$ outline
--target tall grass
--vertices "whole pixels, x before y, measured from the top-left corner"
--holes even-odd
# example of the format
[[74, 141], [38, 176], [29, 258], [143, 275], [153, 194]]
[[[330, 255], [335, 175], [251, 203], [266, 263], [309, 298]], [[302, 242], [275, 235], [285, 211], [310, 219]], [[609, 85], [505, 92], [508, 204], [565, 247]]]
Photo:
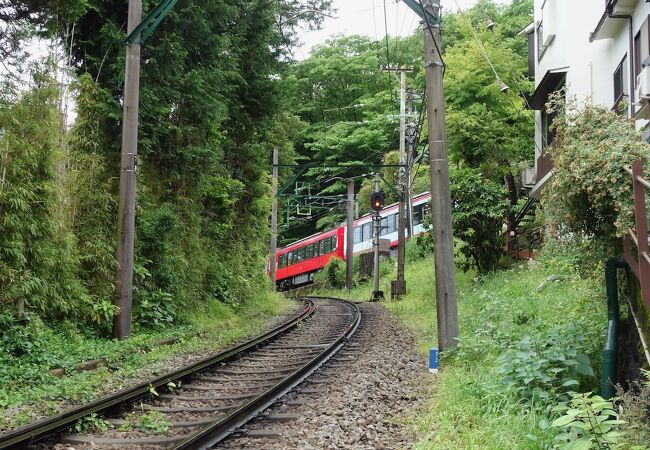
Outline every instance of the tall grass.
[[[582, 362], [587, 357], [589, 368], [581, 367], [585, 375], [573, 375], [579, 384], [571, 387], [576, 390], [588, 391], [597, 389], [598, 359], [606, 323], [605, 295], [598, 281], [580, 277], [562, 255], [552, 255], [535, 262], [525, 263], [478, 278], [474, 272], [457, 273], [460, 340], [458, 349], [441, 358], [441, 371], [431, 382], [431, 388], [422, 394], [427, 402], [426, 413], [410, 419], [420, 434], [419, 449], [535, 449], [552, 446], [555, 432], [546, 425], [553, 417], [552, 406], [567, 393], [569, 388], [561, 387], [568, 369], [564, 367], [557, 378], [545, 383], [540, 377], [558, 367], [544, 365], [530, 380], [523, 376], [510, 384], [503, 383], [504, 373], [522, 373], [542, 360], [548, 352], [578, 356]], [[398, 301], [387, 300], [386, 307], [397, 315], [419, 338], [419, 350], [423, 352], [437, 345], [434, 266], [430, 257], [409, 263], [406, 272], [408, 294]], [[369, 299], [372, 286], [364, 285], [350, 291], [321, 290], [321, 294], [359, 299]], [[388, 293], [394, 274], [382, 278], [380, 285]], [[546, 282], [550, 275], [562, 275], [562, 281]], [[529, 339], [533, 342], [530, 351], [522, 351]]]

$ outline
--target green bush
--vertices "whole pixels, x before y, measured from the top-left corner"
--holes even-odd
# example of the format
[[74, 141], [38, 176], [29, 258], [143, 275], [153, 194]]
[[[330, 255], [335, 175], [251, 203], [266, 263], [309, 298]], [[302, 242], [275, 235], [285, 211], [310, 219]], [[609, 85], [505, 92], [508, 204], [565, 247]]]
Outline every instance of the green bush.
[[[503, 377], [501, 381], [504, 385], [514, 388], [521, 398], [534, 403], [547, 404], [552, 401], [567, 400], [567, 393], [584, 387], [591, 388], [597, 385], [589, 354], [593, 356], [597, 353], [594, 343], [598, 342], [593, 332], [579, 332], [575, 326], [552, 329], [534, 336], [527, 335], [512, 347], [501, 354], [497, 361], [499, 365], [498, 373]], [[518, 321], [528, 320], [518, 317]]]
[[565, 103], [561, 96], [556, 96], [548, 109], [558, 113], [553, 125], [557, 131], [556, 140], [548, 150], [554, 161], [554, 174], [550, 186], [544, 190], [544, 204], [548, 219], [557, 229], [562, 237], [576, 232], [606, 243], [610, 247], [615, 246], [619, 238], [625, 234], [628, 227], [633, 227], [634, 215], [631, 176], [622, 169], [638, 158], [647, 158], [649, 146], [641, 141], [632, 121], [606, 108], [598, 106], [586, 106], [578, 111], [575, 100]]

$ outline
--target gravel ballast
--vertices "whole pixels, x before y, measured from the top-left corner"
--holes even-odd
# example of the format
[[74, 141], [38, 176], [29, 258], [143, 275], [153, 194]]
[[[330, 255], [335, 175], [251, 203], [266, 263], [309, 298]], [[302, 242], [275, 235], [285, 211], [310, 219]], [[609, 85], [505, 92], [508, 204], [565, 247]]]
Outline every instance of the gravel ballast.
[[258, 418], [245, 427], [245, 432], [222, 443], [217, 448], [234, 449], [264, 448], [270, 449], [382, 449], [412, 448], [417, 438], [408, 423], [408, 417], [415, 415], [425, 398], [425, 393], [435, 378], [428, 373], [426, 358], [416, 352], [417, 338], [407, 330], [379, 303], [360, 304], [363, 316], [360, 328], [344, 349], [301, 385], [264, 413], [266, 418]]

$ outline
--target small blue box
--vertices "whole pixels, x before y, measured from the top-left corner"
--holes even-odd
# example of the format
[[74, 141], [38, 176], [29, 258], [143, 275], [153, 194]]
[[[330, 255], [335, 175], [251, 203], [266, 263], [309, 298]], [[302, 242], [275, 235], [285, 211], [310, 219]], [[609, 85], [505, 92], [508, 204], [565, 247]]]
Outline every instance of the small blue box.
[[438, 349], [436, 348], [432, 348], [430, 349], [429, 358], [429, 372], [433, 373], [437, 373], [439, 369], [439, 356]]

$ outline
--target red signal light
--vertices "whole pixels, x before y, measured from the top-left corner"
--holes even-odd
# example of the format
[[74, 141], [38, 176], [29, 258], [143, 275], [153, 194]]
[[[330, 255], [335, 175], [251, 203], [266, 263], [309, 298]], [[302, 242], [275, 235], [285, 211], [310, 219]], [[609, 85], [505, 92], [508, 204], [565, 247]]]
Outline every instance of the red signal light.
[[380, 211], [383, 208], [384, 204], [384, 193], [381, 191], [377, 191], [379, 192], [374, 192], [371, 196], [371, 208], [376, 211]]

